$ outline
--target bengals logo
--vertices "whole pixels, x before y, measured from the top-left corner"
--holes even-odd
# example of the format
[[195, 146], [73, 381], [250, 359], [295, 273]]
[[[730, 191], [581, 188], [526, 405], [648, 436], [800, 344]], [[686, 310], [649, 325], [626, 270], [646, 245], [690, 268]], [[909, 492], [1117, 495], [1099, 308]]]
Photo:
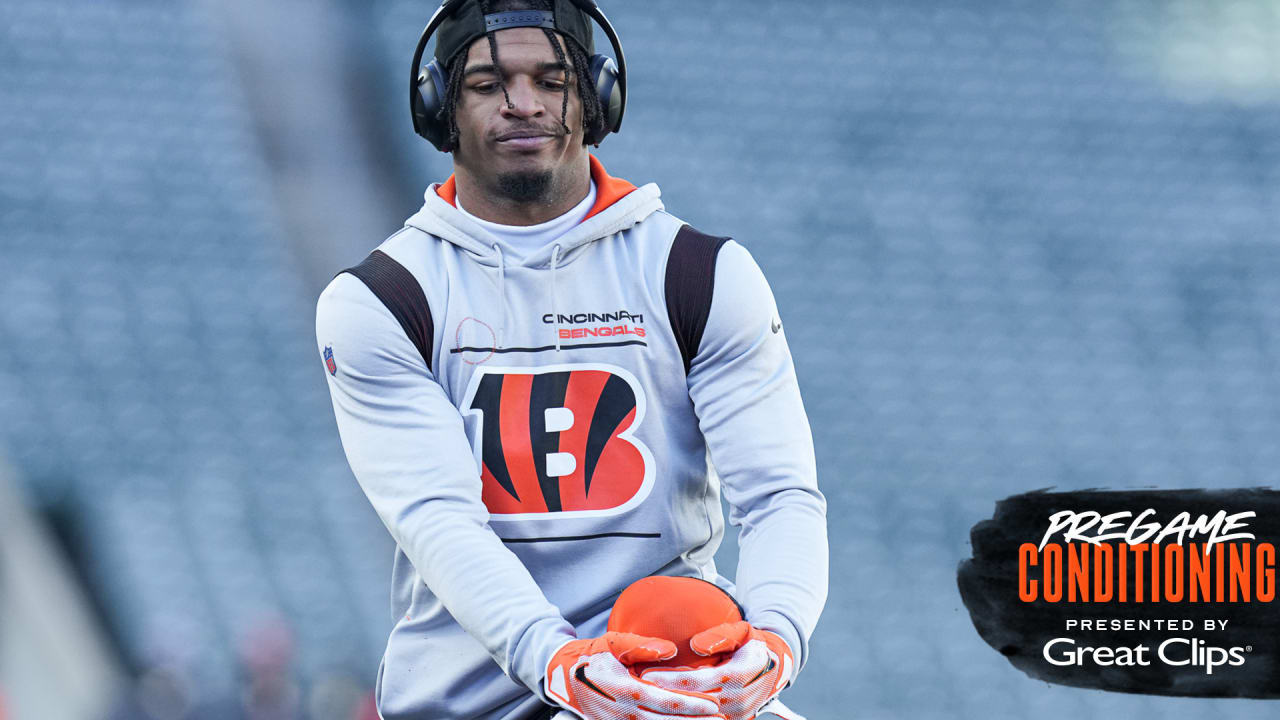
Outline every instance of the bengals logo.
[[476, 450], [481, 467], [483, 502], [492, 514], [513, 518], [533, 514], [609, 515], [623, 512], [642, 502], [651, 488], [653, 460], [649, 449], [632, 435], [644, 416], [645, 397], [636, 378], [622, 368], [600, 365], [572, 365], [534, 368], [481, 368], [472, 378], [463, 406], [465, 413], [479, 417], [480, 425]]

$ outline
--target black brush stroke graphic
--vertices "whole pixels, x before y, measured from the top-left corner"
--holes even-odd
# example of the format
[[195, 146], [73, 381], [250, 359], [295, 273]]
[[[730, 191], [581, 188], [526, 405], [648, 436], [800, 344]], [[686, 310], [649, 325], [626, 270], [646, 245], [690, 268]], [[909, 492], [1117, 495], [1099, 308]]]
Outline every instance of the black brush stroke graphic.
[[[1021, 601], [1018, 592], [1018, 548], [1024, 543], [1039, 544], [1049, 525], [1050, 516], [1060, 511], [1132, 512], [1134, 517], [1149, 507], [1157, 512], [1150, 520], [1164, 525], [1184, 510], [1192, 515], [1255, 511], [1245, 531], [1255, 534], [1254, 544], [1269, 542], [1280, 546], [1280, 491], [1265, 489], [1228, 490], [1034, 492], [1012, 496], [998, 503], [993, 518], [977, 524], [971, 531], [972, 558], [961, 563], [958, 574], [959, 593], [981, 638], [1032, 678], [1059, 684], [1131, 693], [1200, 697], [1280, 698], [1280, 601], [1226, 602], [1071, 602]], [[1044, 660], [1043, 649], [1048, 640], [1070, 636], [1078, 646], [1113, 647], [1147, 645], [1148, 666], [1054, 665]], [[1193, 637], [1218, 647], [1251, 646], [1242, 666], [1224, 666], [1207, 675], [1201, 665], [1171, 666], [1160, 661], [1155, 652], [1158, 645], [1170, 637]], [[1065, 630], [1067, 618], [1088, 619], [1193, 620], [1194, 630], [1109, 631]], [[1207, 619], [1229, 620], [1226, 630], [1209, 631], [1203, 628]], [[1135, 567], [1130, 562], [1127, 575], [1132, 586]], [[1199, 536], [1185, 543], [1204, 541]], [[1062, 541], [1059, 533], [1051, 541]]]

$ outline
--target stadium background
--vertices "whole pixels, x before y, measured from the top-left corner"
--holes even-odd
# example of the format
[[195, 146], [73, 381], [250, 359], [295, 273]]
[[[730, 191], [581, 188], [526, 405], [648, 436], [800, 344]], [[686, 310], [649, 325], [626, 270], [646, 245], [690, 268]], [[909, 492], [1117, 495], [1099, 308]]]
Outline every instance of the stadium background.
[[[1280, 4], [1271, 0], [1125, 0], [1071, 3], [880, 0], [848, 2], [605, 2], [627, 50], [633, 81], [624, 130], [597, 151], [613, 175], [662, 185], [668, 209], [706, 231], [740, 238], [770, 276], [793, 349], [830, 508], [832, 590], [804, 677], [785, 697], [812, 718], [1271, 717], [1269, 703], [1149, 698], [1054, 687], [1025, 678], [977, 638], [953, 582], [972, 526], [1003, 496], [1034, 488], [1275, 486], [1280, 460]], [[411, 134], [403, 94], [410, 50], [435, 3], [409, 0], [108, 0], [0, 0], [0, 708], [2, 718], [360, 718], [388, 629], [390, 541], [351, 477], [341, 452], [312, 334], [314, 297], [333, 272], [359, 260], [418, 206], [425, 185], [448, 175], [448, 160]]]

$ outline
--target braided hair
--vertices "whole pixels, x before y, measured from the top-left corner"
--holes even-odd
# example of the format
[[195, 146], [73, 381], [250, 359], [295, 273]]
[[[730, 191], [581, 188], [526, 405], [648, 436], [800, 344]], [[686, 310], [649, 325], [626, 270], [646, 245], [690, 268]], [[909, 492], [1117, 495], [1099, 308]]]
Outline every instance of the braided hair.
[[[582, 124], [585, 138], [588, 130], [604, 122], [601, 103], [589, 76], [590, 63], [584, 50], [575, 39], [564, 36], [564, 49], [557, 40], [555, 32], [548, 28], [542, 28], [559, 62], [569, 70], [571, 64], [576, 87], [582, 106]], [[443, 110], [449, 121], [449, 142], [451, 147], [457, 148], [460, 133], [456, 120], [456, 110], [463, 82], [467, 53], [465, 49], [453, 57], [446, 69], [447, 81], [446, 100]], [[512, 10], [536, 10], [553, 11], [552, 0], [480, 0], [482, 12], [487, 14]], [[566, 123], [569, 86], [567, 82], [563, 88], [560, 124], [565, 133], [571, 132]], [[486, 33], [493, 65], [498, 66], [497, 47], [493, 30]], [[508, 107], [512, 107], [505, 81], [500, 75], [499, 84]]]

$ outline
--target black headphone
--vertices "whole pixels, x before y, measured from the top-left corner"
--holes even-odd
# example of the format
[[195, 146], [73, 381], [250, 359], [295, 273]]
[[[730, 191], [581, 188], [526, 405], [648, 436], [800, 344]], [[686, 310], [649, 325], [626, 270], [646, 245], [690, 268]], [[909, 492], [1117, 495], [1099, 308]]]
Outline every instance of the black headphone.
[[[438, 61], [434, 60], [424, 67], [420, 65], [427, 43], [438, 27], [459, 7], [468, 0], [445, 0], [430, 19], [421, 36], [414, 54], [410, 80], [410, 102], [414, 131], [444, 153], [451, 151], [448, 118], [443, 116], [447, 95], [447, 83], [445, 70]], [[617, 65], [607, 56], [596, 54], [590, 58], [589, 78], [598, 95], [603, 113], [603, 122], [587, 131], [586, 143], [598, 146], [608, 134], [619, 130], [626, 105], [627, 89], [625, 56], [617, 34], [594, 0], [571, 0], [571, 2], [595, 21], [605, 32], [618, 59]]]

